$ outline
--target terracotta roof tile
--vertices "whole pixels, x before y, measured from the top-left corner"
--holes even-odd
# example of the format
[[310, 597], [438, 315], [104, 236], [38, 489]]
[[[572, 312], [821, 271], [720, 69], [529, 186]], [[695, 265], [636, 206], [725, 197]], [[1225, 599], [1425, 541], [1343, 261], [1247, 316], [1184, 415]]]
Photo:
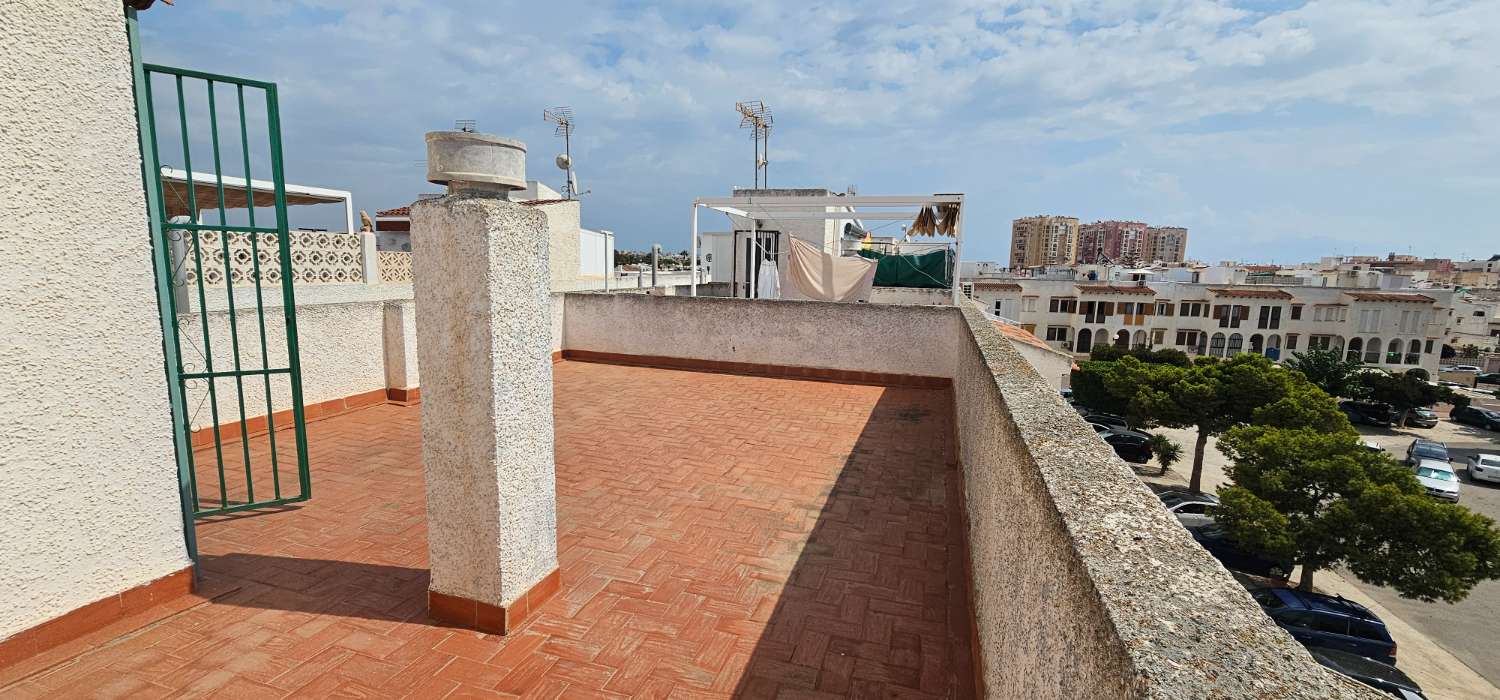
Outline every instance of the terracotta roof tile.
[[986, 288], [1003, 290], [1008, 291], [1020, 291], [1023, 289], [1020, 284], [1012, 282], [991, 282], [977, 281], [972, 284], [976, 288], [982, 287]]
[[1349, 292], [1349, 296], [1357, 301], [1376, 302], [1399, 302], [1434, 303], [1435, 299], [1426, 295], [1407, 293], [1369, 292]]
[[1286, 300], [1293, 299], [1293, 295], [1283, 290], [1274, 288], [1267, 289], [1259, 288], [1236, 288], [1225, 287], [1221, 288], [1212, 288], [1208, 290], [1217, 296], [1249, 298], [1280, 299]]
[[377, 211], [376, 216], [379, 217], [405, 217], [409, 216], [409, 206], [403, 206], [401, 207]]
[[524, 206], [536, 206], [560, 203], [571, 201], [567, 199], [537, 199], [517, 202]]
[[1117, 285], [1111, 284], [1080, 284], [1075, 285], [1081, 294], [1112, 294], [1155, 295], [1155, 289], [1143, 286]]

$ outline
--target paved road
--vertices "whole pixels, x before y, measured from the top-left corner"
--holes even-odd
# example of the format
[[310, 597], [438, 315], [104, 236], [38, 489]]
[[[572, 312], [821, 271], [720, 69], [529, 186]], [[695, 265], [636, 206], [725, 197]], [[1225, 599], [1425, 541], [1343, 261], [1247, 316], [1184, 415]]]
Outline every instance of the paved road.
[[[1487, 581], [1476, 586], [1465, 600], [1455, 604], [1421, 602], [1400, 597], [1393, 590], [1366, 584], [1348, 575], [1352, 583], [1459, 658], [1492, 683], [1500, 686], [1500, 581]], [[1397, 456], [1404, 456], [1407, 445], [1417, 436], [1443, 441], [1448, 445], [1455, 469], [1463, 483], [1460, 503], [1475, 511], [1500, 521], [1500, 486], [1470, 481], [1463, 466], [1464, 459], [1477, 452], [1500, 453], [1500, 434], [1451, 423], [1446, 418], [1446, 410], [1438, 410], [1443, 419], [1435, 429], [1406, 428], [1391, 430], [1361, 427], [1360, 431]]]

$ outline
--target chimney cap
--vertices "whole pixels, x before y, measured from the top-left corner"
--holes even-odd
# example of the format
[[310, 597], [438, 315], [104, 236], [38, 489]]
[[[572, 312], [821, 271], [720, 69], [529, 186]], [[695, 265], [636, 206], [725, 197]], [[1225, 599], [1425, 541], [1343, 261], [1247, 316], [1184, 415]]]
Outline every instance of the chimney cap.
[[455, 131], [435, 131], [426, 133], [427, 157], [427, 179], [430, 183], [448, 185], [450, 192], [460, 189], [498, 191], [523, 190], [526, 186], [525, 169], [526, 145], [520, 141], [477, 132]]

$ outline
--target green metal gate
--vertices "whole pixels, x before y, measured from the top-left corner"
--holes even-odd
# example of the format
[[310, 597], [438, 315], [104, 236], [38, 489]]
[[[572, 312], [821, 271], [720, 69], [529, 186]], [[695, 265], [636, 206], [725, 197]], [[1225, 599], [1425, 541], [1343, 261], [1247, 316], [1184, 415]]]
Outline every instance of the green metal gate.
[[[185, 512], [200, 517], [306, 501], [311, 494], [295, 312], [293, 280], [276, 84], [138, 62], [137, 46], [136, 91], [157, 286]], [[163, 168], [163, 147], [175, 150], [181, 166]], [[256, 180], [253, 162], [269, 172], [269, 180]], [[221, 121], [234, 125], [221, 136]], [[251, 140], [252, 130], [265, 136]]]

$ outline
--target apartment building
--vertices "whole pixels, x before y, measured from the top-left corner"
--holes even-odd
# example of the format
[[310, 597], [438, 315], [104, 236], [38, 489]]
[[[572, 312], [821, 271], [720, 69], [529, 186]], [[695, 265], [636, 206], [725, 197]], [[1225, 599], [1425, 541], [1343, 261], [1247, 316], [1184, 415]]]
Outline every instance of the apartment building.
[[1101, 262], [1117, 262], [1134, 264], [1142, 260], [1145, 249], [1148, 225], [1142, 222], [1120, 221], [1095, 221], [1079, 226], [1078, 263], [1083, 264], [1095, 264]]
[[1180, 263], [1184, 261], [1188, 235], [1186, 227], [1150, 227], [1146, 230], [1145, 245], [1145, 259], [1149, 262], [1174, 263]]
[[1055, 265], [1071, 265], [1078, 261], [1079, 221], [1076, 217], [1040, 215], [1016, 219], [1013, 223], [1009, 266], [1014, 269]]
[[975, 282], [972, 294], [993, 313], [1017, 322], [1055, 347], [1083, 354], [1103, 342], [1124, 347], [1178, 348], [1192, 355], [1226, 356], [1250, 351], [1280, 361], [1294, 352], [1311, 348], [1340, 350], [1350, 358], [1396, 371], [1420, 368], [1435, 374], [1451, 317], [1452, 290], [1393, 291], [1363, 288], [1284, 286], [1235, 286], [1180, 282], [1108, 282], [1016, 279]]

